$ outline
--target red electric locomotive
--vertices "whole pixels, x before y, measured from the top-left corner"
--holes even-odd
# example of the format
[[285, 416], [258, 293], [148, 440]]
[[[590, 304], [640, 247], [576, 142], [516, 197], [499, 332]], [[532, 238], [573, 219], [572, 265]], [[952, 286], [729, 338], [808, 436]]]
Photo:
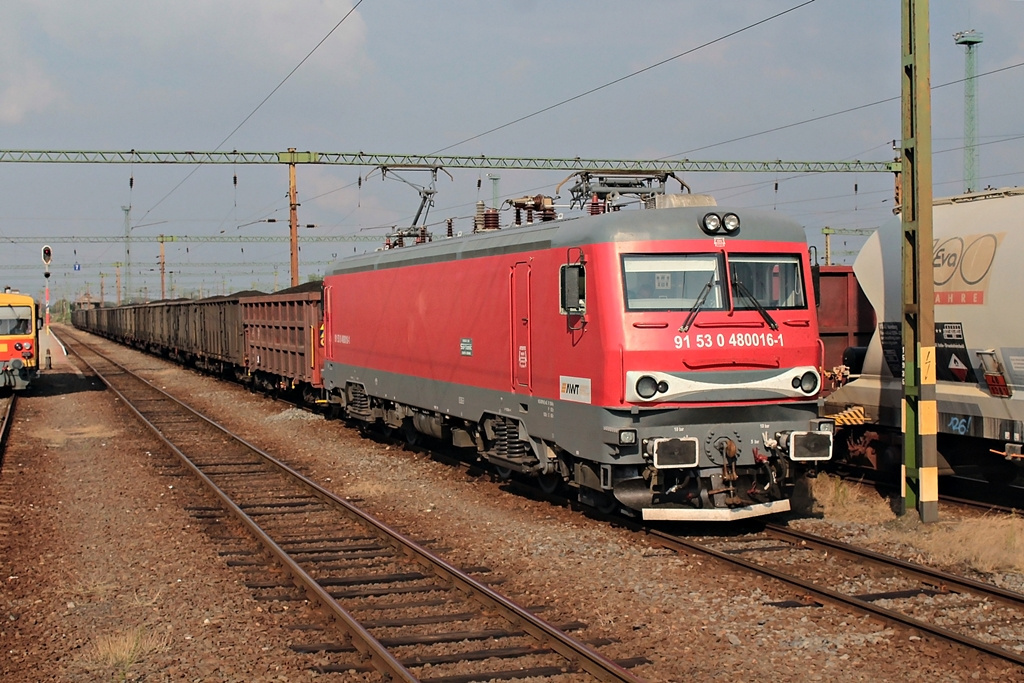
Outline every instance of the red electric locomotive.
[[730, 520], [789, 510], [796, 481], [819, 461], [831, 458], [833, 422], [817, 418], [822, 354], [805, 234], [802, 226], [773, 212], [722, 208], [706, 195], [656, 195], [651, 203], [676, 207], [619, 211], [536, 223], [375, 252], [342, 260], [324, 280], [325, 340], [323, 378], [330, 399], [350, 417], [403, 430], [411, 439], [422, 432], [473, 449], [503, 472], [535, 476], [546, 489], [568, 482], [583, 501], [607, 509], [623, 507], [651, 520]]

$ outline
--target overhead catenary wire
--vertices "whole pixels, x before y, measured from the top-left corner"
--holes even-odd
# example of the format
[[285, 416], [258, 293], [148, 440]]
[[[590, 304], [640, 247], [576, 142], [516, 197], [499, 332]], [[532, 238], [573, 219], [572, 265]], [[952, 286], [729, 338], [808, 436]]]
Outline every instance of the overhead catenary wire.
[[[805, 2], [726, 34], [705, 43], [584, 92], [443, 148], [431, 154], [438, 154], [465, 143], [503, 129], [636, 76], [782, 16], [813, 3], [815, 0]], [[832, 117], [899, 100], [896, 96], [807, 119], [695, 148], [663, 157], [668, 159], [719, 146], [815, 122]], [[352, 9], [246, 118], [225, 139], [218, 148], [224, 144], [256, 112], [341, 24], [363, 0], [359, 0]], [[994, 74], [1024, 65], [1021, 63], [996, 69], [980, 74], [975, 78]], [[351, 184], [316, 195], [315, 199], [351, 187]], [[933, 86], [933, 90], [964, 82], [962, 78], [944, 84]], [[175, 190], [197, 170], [198, 166], [171, 191]], [[151, 208], [154, 208], [167, 198], [165, 196]]]
[[[887, 98], [814, 117], [748, 134], [669, 155], [659, 158], [665, 160], [687, 155], [696, 152], [756, 137], [823, 120], [883, 104], [899, 101], [902, 97], [898, 95]], [[981, 73], [977, 77], [993, 75], [997, 73], [1024, 66], [1024, 62]], [[941, 84], [932, 86], [932, 91], [962, 83], [966, 80], [962, 78]]]
[[[330, 37], [356, 10], [362, 4], [363, 0], [357, 0], [345, 15], [330, 30], [260, 102], [216, 147], [214, 151], [218, 150], [230, 140], [297, 71]], [[195, 174], [202, 164], [197, 164], [184, 178], [151, 207], [146, 211], [141, 220], [145, 218], [151, 211], [155, 209], [176, 191]]]
[[685, 56], [689, 55], [740, 34], [811, 4], [817, 0], [806, 0], [805, 2], [728, 33], [631, 73], [558, 102], [481, 133], [444, 147], [430, 154], [435, 155], [498, 131], [547, 112], [622, 82]]
[[[935, 86], [938, 87], [942, 87], [940, 86]], [[771, 131], [767, 131], [765, 132], [769, 132]], [[784, 178], [783, 180], [785, 180]], [[255, 114], [255, 111], [254, 112]]]
[[[661, 157], [659, 159], [666, 160], [685, 156], [691, 153], [757, 137], [808, 124], [872, 107], [901, 100], [899, 96], [894, 96], [810, 118], [748, 134]], [[532, 117], [624, 80], [689, 53], [683, 53], [677, 56], [642, 69], [628, 76], [617, 79], [604, 85], [545, 108], [462, 141], [441, 149], [427, 156], [433, 156], [459, 145], [505, 128]], [[978, 74], [975, 78], [992, 75], [1024, 66], [1024, 61]], [[963, 83], [965, 79], [962, 78], [931, 86], [933, 91], [939, 89]], [[1024, 138], [1024, 135], [1001, 138], [1000, 140], [978, 144], [991, 144], [995, 142], [1004, 142]], [[350, 187], [350, 184], [321, 194], [318, 197]], [[952, 148], [933, 152], [937, 154], [944, 152], [955, 151], [963, 148]], [[709, 45], [724, 39], [727, 35], [705, 44]], [[785, 11], [790, 12], [804, 5], [800, 5]], [[775, 15], [758, 23], [762, 23], [780, 15]], [[790, 180], [797, 176], [791, 176], [780, 180]], [[818, 174], [802, 174], [803, 177]], [[752, 24], [741, 31], [756, 25]], [[756, 185], [764, 185], [761, 181]]]

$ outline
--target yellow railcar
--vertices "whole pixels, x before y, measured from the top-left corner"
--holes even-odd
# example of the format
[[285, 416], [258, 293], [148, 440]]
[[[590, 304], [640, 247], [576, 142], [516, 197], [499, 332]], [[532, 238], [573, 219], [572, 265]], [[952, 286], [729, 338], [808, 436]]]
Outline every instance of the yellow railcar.
[[5, 391], [26, 389], [36, 377], [39, 367], [39, 331], [41, 323], [36, 303], [31, 296], [7, 290], [0, 293], [0, 389]]

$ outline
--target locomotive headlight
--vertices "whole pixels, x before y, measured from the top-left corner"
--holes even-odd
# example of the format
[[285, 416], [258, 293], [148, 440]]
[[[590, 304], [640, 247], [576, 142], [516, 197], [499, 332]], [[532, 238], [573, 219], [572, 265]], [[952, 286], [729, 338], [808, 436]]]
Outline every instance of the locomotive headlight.
[[24, 342], [23, 346], [24, 350], [31, 350], [32, 348], [32, 343], [30, 342]]
[[655, 396], [658, 391], [658, 382], [655, 378], [648, 375], [644, 375], [637, 380], [636, 387], [636, 391], [639, 396], [645, 399], [649, 399]]
[[637, 433], [635, 429], [621, 429], [618, 434], [618, 440], [620, 445], [632, 445], [637, 443]]
[[722, 225], [722, 219], [718, 214], [712, 213], [704, 214], [701, 225], [703, 231], [708, 234], [718, 233], [721, 229]]
[[14, 348], [17, 352], [18, 351], [22, 350], [23, 346], [21, 342], [17, 342], [14, 344]]
[[729, 213], [722, 216], [722, 224], [726, 233], [734, 233], [740, 228], [740, 220], [737, 214]]
[[[806, 371], [799, 379], [799, 387], [804, 393], [811, 394], [816, 392], [818, 388], [818, 377], [816, 373], [811, 371]], [[796, 387], [795, 380], [794, 381], [794, 387]]]
[[827, 418], [823, 418], [819, 419], [811, 420], [811, 430], [816, 431], [834, 434], [835, 430], [835, 421]]

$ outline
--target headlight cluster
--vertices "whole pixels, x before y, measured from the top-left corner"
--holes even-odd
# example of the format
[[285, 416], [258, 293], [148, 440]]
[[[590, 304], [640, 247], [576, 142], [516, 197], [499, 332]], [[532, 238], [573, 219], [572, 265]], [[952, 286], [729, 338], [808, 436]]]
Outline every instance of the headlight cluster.
[[668, 389], [668, 384], [664, 381], [660, 381], [648, 375], [644, 375], [637, 380], [636, 387], [636, 391], [639, 396], [644, 399], [651, 399], [658, 393], [665, 393]]
[[807, 371], [800, 376], [794, 377], [792, 381], [792, 385], [794, 389], [798, 389], [807, 394], [813, 394], [817, 392], [819, 386], [819, 382], [817, 373], [811, 371]]
[[723, 233], [728, 234], [734, 234], [739, 230], [740, 224], [740, 220], [737, 214], [733, 213], [728, 213], [721, 215], [714, 213], [706, 213], [701, 221], [700, 227], [705, 233], [710, 235]]

